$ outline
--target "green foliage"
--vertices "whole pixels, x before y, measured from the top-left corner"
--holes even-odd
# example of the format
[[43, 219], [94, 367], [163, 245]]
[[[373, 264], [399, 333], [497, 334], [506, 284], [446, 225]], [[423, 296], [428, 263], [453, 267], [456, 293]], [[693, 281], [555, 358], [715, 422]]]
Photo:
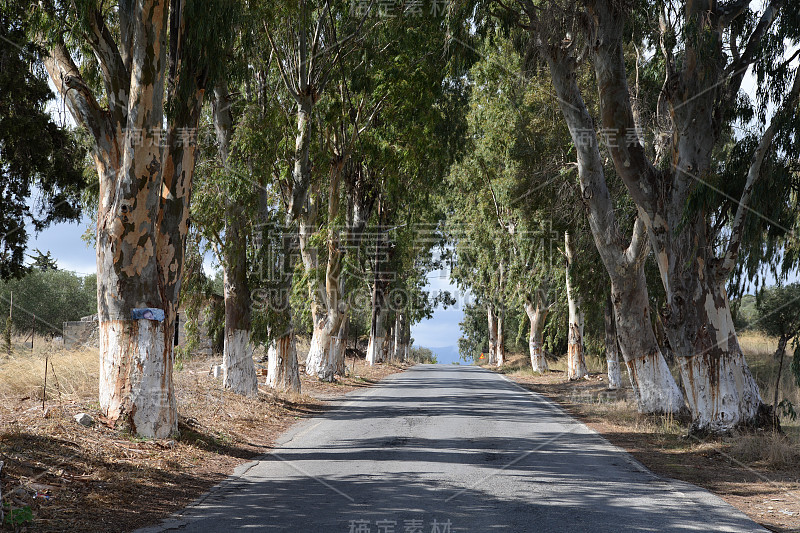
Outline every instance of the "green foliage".
[[84, 151], [70, 131], [54, 122], [46, 107], [52, 98], [46, 75], [36, 61], [38, 49], [30, 43], [26, 34], [25, 21], [28, 3], [11, 0], [0, 3], [0, 116], [0, 236], [0, 279], [22, 276], [25, 272], [24, 257], [28, 235], [27, 224], [39, 231], [53, 223], [80, 219], [81, 213], [80, 199], [82, 190], [86, 185], [83, 170]]
[[788, 418], [794, 422], [797, 418], [797, 413], [794, 408], [792, 402], [787, 399], [783, 399], [777, 406], [778, 414], [780, 416]]
[[5, 517], [4, 518], [4, 523], [9, 526], [16, 528], [32, 522], [33, 520], [33, 512], [30, 506], [25, 506], [18, 508], [13, 508], [7, 503], [3, 504]]
[[757, 326], [769, 336], [785, 337], [789, 342], [800, 334], [800, 283], [793, 283], [783, 286], [777, 286], [761, 290], [757, 297], [756, 306], [758, 313]]
[[32, 262], [29, 268], [45, 271], [53, 270], [52, 271], [58, 270], [56, 258], [52, 257], [50, 250], [44, 254], [39, 248], [35, 249], [36, 255], [30, 255]]
[[9, 280], [0, 284], [0, 313], [8, 316], [12, 291], [14, 304], [13, 321], [14, 329], [21, 332], [30, 332], [35, 314], [37, 333], [61, 334], [63, 322], [79, 320], [83, 316], [91, 315], [97, 313], [96, 276], [79, 276], [70, 272], [57, 270], [32, 270], [22, 278]]
[[459, 325], [463, 335], [458, 340], [458, 345], [460, 358], [467, 362], [472, 362], [477, 361], [480, 353], [488, 351], [488, 334], [487, 311], [485, 306], [471, 304], [464, 307], [462, 320]]
[[411, 348], [409, 356], [409, 361], [424, 364], [437, 364], [438, 362], [437, 358], [433, 352], [429, 349], [424, 347], [420, 347], [418, 348]]

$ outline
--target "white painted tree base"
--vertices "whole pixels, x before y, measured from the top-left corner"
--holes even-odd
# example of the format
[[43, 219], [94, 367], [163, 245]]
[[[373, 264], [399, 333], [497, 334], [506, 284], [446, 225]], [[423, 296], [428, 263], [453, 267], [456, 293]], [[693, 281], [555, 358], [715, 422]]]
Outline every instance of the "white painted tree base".
[[719, 433], [727, 431], [739, 425], [750, 423], [757, 417], [762, 401], [758, 388], [741, 353], [724, 352], [720, 355], [702, 354], [689, 358], [683, 357], [679, 358], [681, 372], [689, 406], [693, 416], [693, 429]]
[[618, 359], [607, 360], [607, 362], [608, 389], [613, 390], [618, 390], [621, 386], [621, 373], [620, 364]]
[[225, 388], [245, 396], [256, 396], [258, 391], [257, 386], [257, 379], [253, 357], [254, 348], [250, 340], [250, 332], [246, 330], [233, 330], [226, 333], [224, 341], [223, 364], [223, 383]]
[[330, 352], [332, 345], [332, 337], [329, 331], [324, 327], [315, 327], [313, 333], [309, 351], [306, 360], [305, 371], [307, 375], [316, 377], [321, 380], [330, 382], [334, 380], [334, 367], [332, 354]]
[[172, 377], [173, 367], [172, 343], [165, 343], [164, 322], [142, 319], [102, 321], [100, 328], [100, 375], [99, 398], [101, 409], [111, 421], [123, 420], [129, 424], [132, 433], [140, 436], [154, 438], [167, 438], [177, 432], [177, 414]]
[[268, 386], [276, 390], [287, 392], [301, 393], [301, 385], [297, 361], [294, 335], [285, 335], [273, 342], [268, 349], [268, 373], [266, 382]]
[[371, 336], [369, 342], [366, 356], [366, 360], [368, 364], [373, 365], [381, 361], [381, 357], [382, 347], [384, 343], [384, 336]]
[[543, 373], [549, 370], [548, 366], [541, 343], [530, 340], [529, 343], [529, 347], [532, 370], [535, 372]]
[[659, 352], [658, 352], [626, 362], [633, 386], [639, 412], [646, 413], [678, 413], [684, 405], [683, 395], [674, 380], [667, 364]]

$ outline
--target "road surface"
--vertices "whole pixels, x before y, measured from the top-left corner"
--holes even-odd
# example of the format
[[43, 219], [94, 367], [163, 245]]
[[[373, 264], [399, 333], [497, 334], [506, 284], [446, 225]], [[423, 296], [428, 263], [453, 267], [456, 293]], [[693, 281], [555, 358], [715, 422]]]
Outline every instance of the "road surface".
[[246, 529], [252, 531], [343, 533], [565, 532], [682, 531], [766, 531], [717, 497], [690, 484], [661, 478], [643, 468], [626, 453], [612, 445], [541, 396], [524, 390], [500, 375], [476, 367], [433, 365], [421, 365], [386, 378], [376, 387], [345, 396], [338, 408], [297, 425], [282, 437], [275, 452], [239, 468], [234, 476], [173, 518], [147, 530], [201, 532]]

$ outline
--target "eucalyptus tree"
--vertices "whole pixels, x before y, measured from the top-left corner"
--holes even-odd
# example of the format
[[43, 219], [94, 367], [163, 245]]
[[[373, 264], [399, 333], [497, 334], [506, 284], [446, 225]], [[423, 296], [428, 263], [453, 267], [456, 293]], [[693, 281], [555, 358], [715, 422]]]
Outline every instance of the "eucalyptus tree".
[[[572, 4], [549, 4], [546, 9], [540, 9], [529, 2], [519, 1], [508, 5], [496, 2], [493, 17], [520, 25], [524, 30], [515, 34], [518, 44], [524, 48], [527, 64], [536, 66], [539, 59], [546, 61], [558, 105], [565, 120], [576, 155], [580, 192], [577, 196], [583, 204], [589, 228], [602, 262], [610, 276], [620, 344], [634, 386], [639, 410], [645, 412], [677, 412], [683, 406], [683, 398], [659, 350], [649, 319], [649, 302], [643, 267], [648, 250], [645, 226], [641, 220], [634, 223], [630, 242], [623, 237], [605, 179], [605, 171], [591, 117], [580, 91], [581, 72], [578, 68], [581, 59], [575, 46], [574, 31], [580, 20], [575, 14], [576, 7]], [[553, 129], [541, 130], [532, 123], [530, 137]], [[533, 81], [543, 74], [534, 72]]]
[[[554, 254], [562, 247], [556, 242], [557, 229], [575, 227], [574, 209], [569, 208], [568, 161], [565, 156], [568, 149], [566, 133], [552, 110], [543, 88], [519, 73], [520, 58], [511, 40], [493, 31], [482, 48], [483, 58], [474, 65], [470, 73], [469, 148], [460, 162], [450, 170], [455, 210], [451, 218], [473, 228], [469, 240], [464, 240], [458, 252], [462, 259], [474, 258], [472, 264], [479, 272], [457, 272], [457, 276], [469, 283], [472, 290], [481, 296], [500, 295], [505, 307], [514, 305], [524, 309], [530, 322], [529, 348], [534, 371], [548, 370], [543, 347], [543, 329], [549, 314], [559, 300], [558, 291], [563, 288], [568, 275], [575, 278], [575, 250], [571, 246], [568, 251], [572, 254], [571, 269], [562, 268]], [[555, 326], [556, 331], [572, 331], [570, 359], [577, 361], [575, 368], [583, 368], [583, 329]], [[498, 343], [494, 342], [496, 319], [490, 299], [487, 304], [490, 358], [496, 359]], [[578, 325], [579, 284], [573, 282], [567, 293], [572, 296], [571, 316]], [[489, 283], [478, 284], [482, 278]], [[567, 198], [555, 202], [553, 198]]]
[[178, 429], [172, 378], [174, 322], [181, 278], [196, 147], [194, 138], [205, 92], [215, 78], [227, 37], [227, 19], [237, 6], [235, 0], [203, 2], [124, 0], [114, 4], [89, 0], [66, 3], [43, 1], [34, 6], [37, 39], [47, 51], [44, 63], [52, 82], [75, 121], [89, 132], [99, 181], [99, 206], [97, 217], [98, 302], [100, 326], [100, 407], [111, 421], [125, 420], [133, 433], [164, 438]]
[[[678, 358], [696, 430], [724, 431], [736, 425], [770, 423], [757, 386], [747, 366], [733, 326], [726, 284], [735, 266], [754, 214], [750, 213], [752, 199], [763, 194], [767, 172], [773, 179], [788, 162], [775, 156], [797, 150], [798, 98], [800, 94], [800, 71], [793, 62], [800, 39], [798, 5], [777, 0], [755, 8], [748, 2], [716, 3], [706, 7], [692, 2], [667, 2], [660, 11], [651, 8], [652, 19], [658, 16], [659, 28], [652, 31], [651, 43], [658, 43], [661, 53], [654, 58], [663, 76], [662, 91], [647, 104], [660, 121], [653, 147], [631, 132], [637, 125], [624, 52], [626, 29], [634, 23], [628, 9], [618, 3], [604, 0], [586, 3], [589, 26], [595, 46], [590, 47], [600, 99], [602, 125], [610, 134], [609, 150], [615, 166], [640, 211], [652, 242], [666, 293], [664, 324], [671, 346]], [[728, 168], [719, 155], [727, 150], [723, 144], [738, 121], [746, 127], [754, 112], [764, 125], [763, 131], [748, 131], [743, 143], [747, 154]], [[790, 188], [780, 181], [770, 184], [770, 203], [785, 207]], [[741, 86], [751, 67], [759, 79], [755, 108]], [[727, 174], [737, 177], [722, 184], [719, 178]], [[755, 220], [764, 228], [770, 221]]]
[[[364, 89], [381, 97], [383, 103], [369, 132], [368, 147], [362, 152], [365, 157], [364, 163], [378, 178], [375, 183], [376, 198], [373, 217], [378, 233], [387, 236], [397, 228], [404, 237], [396, 242], [376, 240], [370, 245], [378, 247], [371, 262], [372, 317], [368, 360], [375, 362], [379, 357], [381, 340], [386, 333], [385, 319], [389, 318], [387, 297], [391, 291], [398, 265], [403, 264], [404, 248], [413, 244], [415, 235], [437, 221], [438, 215], [434, 199], [439, 192], [447, 169], [458, 147], [458, 140], [463, 133], [461, 114], [463, 102], [463, 84], [449, 51], [446, 31], [447, 21], [438, 17], [427, 17], [407, 9], [389, 22], [383, 19], [376, 44], [364, 57], [372, 66], [363, 79]], [[419, 253], [427, 253], [424, 246]]]

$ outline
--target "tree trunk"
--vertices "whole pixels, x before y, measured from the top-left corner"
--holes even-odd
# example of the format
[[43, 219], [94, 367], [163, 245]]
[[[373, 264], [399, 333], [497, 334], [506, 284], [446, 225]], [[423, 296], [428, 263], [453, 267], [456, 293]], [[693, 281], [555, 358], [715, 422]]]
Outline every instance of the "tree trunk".
[[274, 389], [289, 392], [300, 393], [301, 387], [296, 353], [294, 333], [291, 330], [289, 333], [278, 338], [270, 344], [268, 352], [268, 366], [267, 385]]
[[488, 359], [487, 364], [491, 365], [495, 363], [495, 359], [497, 352], [497, 337], [498, 333], [497, 326], [497, 317], [494, 311], [494, 307], [491, 302], [487, 302], [488, 335], [489, 341]]
[[372, 365], [381, 362], [384, 340], [386, 332], [384, 323], [386, 316], [386, 296], [381, 287], [382, 284], [376, 280], [373, 289], [372, 307], [370, 331], [370, 335], [366, 358], [368, 364]]
[[502, 305], [497, 316], [497, 342], [495, 358], [495, 364], [499, 367], [503, 365], [505, 360], [505, 349], [504, 326], [505, 309]]
[[405, 313], [398, 310], [396, 313], [396, 318], [394, 332], [393, 361], [400, 362], [403, 361], [405, 349], [404, 349], [405, 325]]
[[[666, 303], [663, 313], [665, 329], [670, 346], [678, 359], [695, 431], [725, 432], [738, 425], [770, 425], [772, 421], [744, 358], [733, 326], [725, 284], [736, 262], [745, 227], [748, 205], [756, 180], [764, 173], [762, 168], [784, 114], [779, 111], [774, 114], [752, 154], [741, 196], [736, 202], [735, 214], [726, 226], [727, 243], [721, 247], [717, 217], [704, 210], [686, 208], [698, 186], [698, 176], [714, 179], [713, 153], [720, 139], [725, 116], [734, 104], [745, 68], [726, 77], [728, 63], [722, 50], [724, 25], [706, 23], [718, 19], [717, 7], [707, 8], [695, 3], [687, 3], [683, 27], [685, 47], [681, 71], [668, 73], [669, 90], [663, 91], [672, 124], [668, 147], [664, 151], [668, 164], [652, 163], [639, 142], [626, 143], [622, 139], [634, 127], [621, 34], [628, 15], [614, 3], [603, 0], [593, 6], [598, 45], [593, 48], [603, 127], [617, 133], [609, 150], [615, 167], [647, 225], [666, 295]], [[783, 110], [792, 109], [800, 95], [800, 75], [799, 71], [794, 74], [793, 86], [782, 102]], [[769, 27], [778, 12], [767, 9], [765, 24], [757, 32]], [[713, 56], [724, 60], [706, 61], [700, 58]]]
[[566, 286], [569, 312], [568, 323], [568, 369], [567, 374], [569, 380], [577, 380], [587, 376], [587, 372], [583, 347], [584, 316], [581, 304], [581, 299], [573, 280], [573, 274], [575, 250], [571, 235], [565, 231], [566, 279]]
[[[254, 346], [251, 341], [250, 292], [247, 276], [247, 239], [246, 218], [242, 209], [237, 203], [225, 198], [225, 223], [224, 242], [219, 243], [222, 255], [220, 259], [223, 266], [225, 309], [225, 326], [223, 356], [224, 387], [236, 393], [248, 396], [257, 396], [257, 379], [253, 357]], [[233, 125], [231, 103], [225, 82], [220, 82], [215, 88], [212, 101], [213, 119], [217, 140], [218, 152], [223, 167], [227, 169]]]
[[589, 225], [598, 251], [611, 280], [611, 291], [619, 346], [629, 371], [636, 396], [638, 409], [642, 412], [678, 412], [683, 406], [682, 396], [658, 348], [650, 321], [648, 294], [644, 276], [644, 264], [649, 248], [645, 223], [640, 216], [635, 221], [630, 241], [625, 240], [619, 232], [613, 204], [605, 180], [602, 160], [596, 138], [583, 135], [587, 131], [594, 131], [594, 123], [588, 112], [576, 81], [575, 59], [558, 48], [542, 48], [552, 75], [553, 85], [576, 148], [582, 197], [587, 210]]
[[785, 352], [786, 345], [788, 341], [788, 337], [785, 335], [781, 335], [775, 355], [776, 358], [779, 358], [779, 366], [776, 378], [773, 400], [773, 414], [777, 417], [777, 411], [780, 388], [780, 383]]
[[[331, 228], [326, 241], [327, 260], [324, 280], [315, 280], [319, 263], [319, 251], [310, 249], [310, 239], [317, 216], [316, 199], [312, 198], [305, 216], [301, 218], [301, 231], [300, 245], [306, 272], [311, 277], [309, 289], [314, 328], [311, 345], [306, 361], [306, 374], [315, 376], [324, 381], [333, 381], [336, 371], [336, 366], [334, 350], [335, 338], [345, 314], [346, 306], [341, 296], [343, 285], [341, 278], [341, 254], [338, 231]], [[338, 215], [340, 202], [339, 187], [344, 163], [341, 157], [332, 164], [330, 172], [328, 212], [328, 224], [333, 225]]]
[[[250, 338], [250, 296], [248, 288], [246, 266], [242, 257], [229, 257], [223, 267], [225, 310], [225, 326], [223, 356], [224, 387], [236, 393], [248, 396], [257, 396], [257, 379], [253, 357], [254, 348]], [[239, 239], [242, 231], [238, 219], [233, 219], [228, 225], [226, 233], [228, 239]]]
[[[87, 129], [93, 141], [93, 154], [99, 181], [97, 224], [97, 290], [100, 345], [99, 407], [112, 422], [125, 421], [132, 433], [147, 437], [165, 438], [177, 431], [177, 416], [172, 378], [173, 366], [173, 331], [183, 266], [188, 222], [189, 198], [195, 164], [196, 142], [184, 142], [183, 131], [196, 131], [204, 94], [205, 72], [192, 69], [196, 58], [184, 57], [185, 28], [190, 24], [183, 17], [183, 4], [145, 0], [135, 5], [130, 3], [117, 7], [121, 30], [118, 40], [92, 12], [86, 19], [90, 35], [86, 44], [92, 48], [105, 88], [104, 98], [98, 99], [81, 74], [60, 34], [49, 46], [49, 54], [43, 60], [50, 77], [76, 122]], [[177, 75], [188, 81], [188, 93], [175, 106], [165, 125], [164, 96], [175, 96]], [[167, 48], [170, 47], [169, 63], [177, 67], [168, 74]]]
[[536, 304], [532, 303], [530, 298], [526, 299], [525, 306], [525, 310], [530, 322], [529, 347], [532, 371], [542, 373], [548, 371], [548, 365], [544, 354], [543, 345], [543, 330], [547, 315], [549, 311], [549, 307], [544, 305], [541, 295], [538, 290], [535, 298]]
[[651, 323], [649, 308], [649, 300], [643, 268], [640, 268], [634, 278], [619, 276], [619, 280], [612, 280], [611, 292], [617, 337], [632, 383], [639, 411], [649, 413], [669, 412], [678, 413], [684, 406], [683, 396], [675, 381], [659, 349]]
[[402, 361], [410, 361], [411, 337], [411, 323], [407, 318], [404, 322], [403, 346], [403, 350]]
[[299, 393], [301, 388], [290, 297], [294, 269], [293, 238], [293, 231], [291, 221], [291, 215], [287, 213], [285, 217], [285, 223], [279, 235], [280, 241], [275, 249], [280, 249], [279, 261], [271, 261], [269, 265], [269, 278], [278, 280], [276, 290], [271, 293], [268, 303], [277, 313], [278, 323], [273, 325], [275, 334], [268, 350], [268, 371], [266, 384], [274, 389]]
[[388, 318], [388, 310], [386, 316], [383, 323], [389, 323], [384, 339], [382, 351], [382, 361], [393, 362], [393, 354], [394, 326]]
[[337, 334], [332, 343], [332, 356], [334, 363], [334, 371], [335, 375], [344, 376], [346, 375], [346, 363], [345, 359], [346, 355], [347, 342], [349, 325], [349, 317], [345, 316], [340, 325]]
[[618, 345], [612, 301], [610, 295], [607, 299], [604, 312], [606, 357], [607, 363], [608, 388], [612, 390], [620, 389], [621, 385], [621, 374], [620, 370]]

